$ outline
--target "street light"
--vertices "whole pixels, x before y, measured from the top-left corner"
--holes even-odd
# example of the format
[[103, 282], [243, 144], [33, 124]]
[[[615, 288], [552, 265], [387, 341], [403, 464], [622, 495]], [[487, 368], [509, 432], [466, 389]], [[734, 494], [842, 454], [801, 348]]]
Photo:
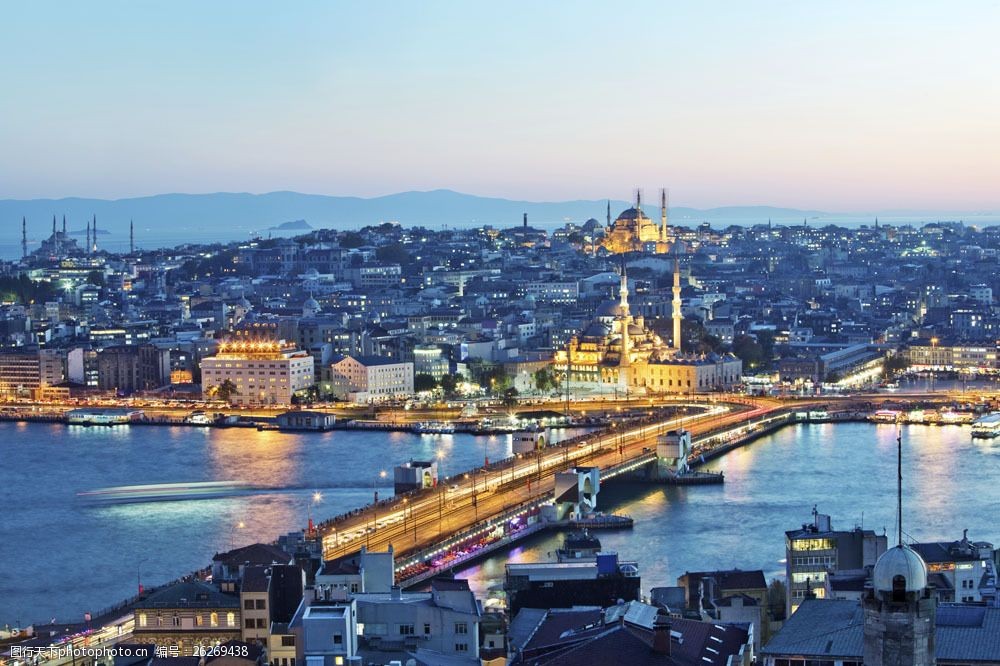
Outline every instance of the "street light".
[[230, 536], [230, 550], [234, 550], [234, 539], [236, 529], [241, 529], [245, 528], [245, 524], [243, 521], [239, 521], [239, 522], [233, 525], [231, 529]]
[[384, 479], [388, 476], [386, 470], [380, 470], [378, 476], [373, 479], [373, 483], [374, 501], [372, 507], [372, 523], [370, 530], [366, 530], [366, 547], [370, 546], [370, 532], [377, 530], [377, 515], [378, 493], [376, 486], [379, 479]]
[[137, 586], [138, 594], [141, 595], [143, 591], [143, 588], [141, 582], [141, 567], [143, 563], [147, 562], [149, 557], [140, 559], [137, 565]]
[[308, 516], [307, 536], [315, 534], [315, 529], [314, 527], [311, 513], [313, 506], [318, 505], [323, 499], [322, 495], [319, 491], [315, 491], [312, 496], [308, 509]]

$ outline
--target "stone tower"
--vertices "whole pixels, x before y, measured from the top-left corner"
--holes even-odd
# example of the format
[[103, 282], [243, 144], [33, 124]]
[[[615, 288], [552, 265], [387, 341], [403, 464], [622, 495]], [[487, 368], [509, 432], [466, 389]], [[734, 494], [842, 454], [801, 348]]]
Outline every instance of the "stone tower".
[[885, 552], [877, 561], [873, 570], [871, 587], [866, 589], [862, 600], [864, 617], [863, 663], [867, 666], [934, 666], [936, 662], [935, 639], [936, 599], [929, 587], [927, 566], [921, 556], [903, 543], [902, 441], [900, 433], [897, 437], [897, 525], [898, 539], [897, 546]]
[[864, 618], [864, 636], [863, 663], [867, 666], [932, 666], [936, 663], [934, 642], [936, 605], [935, 598], [927, 586], [927, 567], [919, 554], [903, 544], [889, 550], [880, 557], [874, 569], [872, 589], [867, 589], [863, 600]]

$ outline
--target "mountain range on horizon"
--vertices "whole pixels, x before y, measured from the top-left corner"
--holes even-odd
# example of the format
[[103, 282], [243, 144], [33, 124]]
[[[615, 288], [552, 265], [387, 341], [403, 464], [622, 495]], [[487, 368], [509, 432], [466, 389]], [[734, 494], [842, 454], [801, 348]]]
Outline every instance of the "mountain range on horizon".
[[[79, 230], [96, 214], [98, 228], [126, 234], [130, 220], [135, 220], [136, 230], [156, 230], [159, 236], [168, 231], [170, 235], [266, 232], [291, 220], [306, 221], [311, 228], [353, 229], [384, 222], [398, 222], [406, 226], [425, 226], [436, 229], [444, 225], [463, 228], [485, 225], [503, 227], [520, 226], [525, 212], [531, 225], [549, 229], [571, 221], [579, 224], [592, 217], [604, 223], [608, 200], [578, 200], [555, 202], [531, 202], [473, 195], [443, 189], [430, 191], [411, 191], [370, 198], [306, 194], [286, 191], [261, 194], [242, 193], [166, 194], [113, 200], [90, 198], [0, 200], [0, 219], [8, 237], [16, 222], [19, 235], [21, 217], [27, 218], [30, 235], [36, 237], [47, 229], [54, 214], [60, 224], [65, 214], [69, 229]], [[747, 224], [766, 223], [768, 219], [785, 224], [808, 219], [822, 225], [831, 218], [907, 217], [948, 220], [967, 219], [994, 213], [911, 211], [893, 210], [859, 213], [839, 213], [768, 206], [728, 206], [705, 209], [673, 206], [669, 212], [672, 223], [687, 225], [716, 221]], [[611, 200], [611, 219], [634, 204], [620, 200]], [[649, 217], [659, 220], [659, 201], [651, 200], [642, 207]]]

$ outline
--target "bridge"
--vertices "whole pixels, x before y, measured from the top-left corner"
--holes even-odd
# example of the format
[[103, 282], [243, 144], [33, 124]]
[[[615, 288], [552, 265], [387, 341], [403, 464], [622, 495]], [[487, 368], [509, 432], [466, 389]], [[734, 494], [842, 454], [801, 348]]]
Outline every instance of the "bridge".
[[593, 433], [498, 462], [443, 481], [435, 487], [384, 500], [347, 516], [320, 524], [317, 529], [322, 545], [324, 560], [331, 560], [355, 553], [364, 545], [370, 550], [383, 551], [391, 544], [401, 562], [439, 551], [457, 538], [466, 539], [495, 530], [502, 523], [551, 502], [556, 474], [577, 467], [599, 467], [603, 479], [637, 469], [655, 460], [655, 450], [650, 450], [658, 436], [670, 430], [684, 427], [698, 439], [708, 433], [726, 432], [745, 427], [750, 423], [788, 410], [779, 406], [730, 402], [704, 405], [701, 413], [636, 423]]

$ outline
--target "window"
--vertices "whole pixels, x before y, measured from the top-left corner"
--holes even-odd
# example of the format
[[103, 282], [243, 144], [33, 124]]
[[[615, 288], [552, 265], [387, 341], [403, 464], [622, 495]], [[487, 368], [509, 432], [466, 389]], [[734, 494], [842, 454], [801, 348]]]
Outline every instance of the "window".
[[250, 629], [256, 628], [255, 627], [255, 620], [250, 618], [246, 618], [245, 621], [245, 628]]
[[236, 620], [234, 612], [227, 612], [227, 626], [232, 627], [236, 626]]
[[246, 599], [244, 602], [244, 609], [247, 610], [252, 610], [254, 607], [254, 601], [251, 599]]
[[179, 615], [175, 613], [172, 618], [172, 626], [177, 627], [181, 624]]
[[455, 634], [468, 634], [468, 625], [464, 621], [460, 623], [455, 623]]
[[266, 600], [262, 599], [257, 599], [256, 602], [256, 608], [257, 610], [261, 610], [266, 609]]
[[431, 632], [431, 626], [429, 623], [425, 623], [424, 626], [424, 634], [428, 636]]
[[140, 613], [138, 618], [139, 620], [139, 626], [142, 627], [147, 627], [147, 614], [145, 613]]
[[468, 644], [466, 643], [456, 643], [455, 646], [455, 651], [458, 652], [467, 652], [468, 650]]
[[339, 646], [343, 644], [343, 635], [338, 633], [333, 635], [333, 644], [337, 646]]
[[282, 647], [295, 647], [295, 635], [282, 635], [281, 638], [281, 643]]
[[267, 627], [267, 619], [265, 618], [258, 618], [256, 622], [257, 622], [257, 628], [266, 629]]
[[398, 627], [398, 633], [401, 635], [414, 635], [415, 632], [413, 624], [399, 624]]
[[203, 615], [199, 613], [195, 618], [196, 622], [196, 626], [200, 627], [204, 625], [204, 619]]
[[210, 615], [210, 627], [219, 627], [219, 618], [217, 612], [212, 612]]

